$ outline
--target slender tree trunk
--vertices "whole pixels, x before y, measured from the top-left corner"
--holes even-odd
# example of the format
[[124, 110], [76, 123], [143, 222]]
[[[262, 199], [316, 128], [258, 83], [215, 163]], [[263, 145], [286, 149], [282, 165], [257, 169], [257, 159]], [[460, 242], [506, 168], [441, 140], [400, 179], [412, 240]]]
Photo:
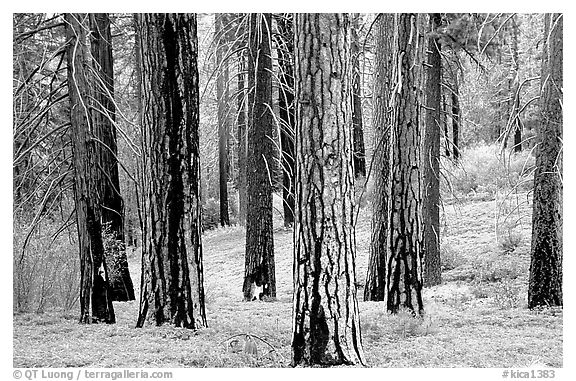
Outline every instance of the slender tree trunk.
[[518, 113], [520, 109], [520, 100], [518, 95], [514, 101], [514, 109], [513, 111], [516, 116], [514, 122], [514, 151], [518, 153], [522, 151], [522, 122]]
[[391, 141], [390, 127], [391, 120], [388, 111], [391, 90], [393, 61], [392, 49], [394, 19], [393, 13], [380, 14], [376, 25], [375, 36], [376, 44], [374, 90], [374, 155], [373, 159], [374, 179], [372, 213], [372, 231], [369, 262], [364, 291], [364, 301], [384, 301], [386, 290], [386, 249], [387, 245], [391, 187], [390, 170], [390, 157]]
[[105, 255], [109, 270], [109, 275], [112, 297], [114, 301], [122, 301], [135, 300], [133, 284], [129, 271], [125, 246], [123, 201], [120, 193], [120, 186], [118, 168], [115, 117], [113, 62], [109, 14], [104, 13], [90, 14], [91, 44], [91, 51], [93, 59], [93, 67], [96, 74], [94, 89], [95, 106], [92, 113], [94, 135], [99, 140], [98, 151], [99, 161], [97, 165], [102, 172], [100, 188], [102, 211], [102, 220], [105, 236], [110, 238], [105, 243]]
[[449, 136], [448, 121], [448, 117], [447, 104], [445, 94], [442, 93], [442, 108], [443, 112], [442, 119], [442, 123], [444, 130], [445, 153], [446, 158], [451, 156], [451, 142]]
[[90, 115], [93, 96], [92, 85], [88, 68], [91, 64], [90, 59], [90, 48], [87, 44], [88, 14], [65, 14], [67, 47], [68, 79], [70, 106], [72, 152], [74, 169], [74, 193], [79, 242], [81, 275], [80, 292], [81, 323], [89, 323], [101, 321], [114, 324], [115, 318], [102, 237], [99, 183], [100, 185], [102, 173], [98, 167], [99, 160], [93, 124]]
[[364, 363], [355, 280], [354, 184], [352, 157], [353, 139], [351, 125], [352, 104], [350, 91], [351, 81], [349, 20], [346, 14], [297, 14], [295, 24], [297, 129], [296, 134], [296, 212], [294, 242], [294, 299], [292, 349], [292, 365], [327, 365]]
[[201, 231], [201, 206], [199, 192], [200, 175], [199, 158], [199, 111], [196, 16], [192, 14], [144, 14], [137, 17], [141, 52], [142, 71], [141, 88], [143, 111], [141, 115], [143, 164], [143, 213], [142, 278], [139, 316], [137, 326], [142, 327], [148, 321], [156, 325], [169, 324], [179, 327], [195, 329], [206, 326], [203, 282]]
[[429, 28], [432, 33], [428, 40], [427, 48], [428, 52], [428, 63], [426, 73], [426, 102], [424, 148], [423, 162], [424, 194], [423, 212], [424, 220], [424, 239], [423, 243], [424, 273], [424, 285], [433, 286], [441, 283], [440, 245], [439, 241], [440, 227], [439, 209], [440, 197], [439, 189], [440, 185], [440, 149], [441, 133], [440, 129], [441, 119], [441, 66], [440, 39], [434, 35], [441, 24], [441, 14], [432, 12], [429, 17]]
[[544, 33], [544, 53], [542, 57], [542, 119], [537, 132], [536, 170], [534, 180], [531, 261], [528, 294], [528, 308], [544, 306], [563, 306], [562, 282], [563, 270], [562, 265], [563, 253], [562, 232], [563, 228], [562, 215], [562, 174], [563, 78], [563, 14], [545, 14]]
[[247, 211], [246, 234], [245, 272], [243, 288], [244, 299], [249, 302], [255, 298], [254, 294], [256, 287], [262, 287], [261, 297], [276, 297], [275, 265], [274, 258], [272, 189], [273, 167], [273, 118], [271, 106], [272, 102], [272, 68], [270, 38], [271, 14], [250, 14], [249, 35], [248, 68], [250, 94], [248, 103], [249, 111], [247, 169]]
[[395, 28], [397, 35], [394, 39], [394, 61], [399, 63], [393, 70], [393, 76], [396, 80], [391, 102], [393, 144], [392, 153], [392, 178], [391, 211], [388, 252], [387, 257], [387, 310], [393, 313], [405, 308], [421, 315], [424, 309], [422, 297], [422, 195], [420, 165], [420, 136], [422, 131], [420, 109], [422, 102], [421, 91], [424, 87], [422, 70], [424, 41], [420, 32], [421, 25], [420, 14], [395, 14]]
[[459, 93], [457, 79], [455, 79], [455, 83], [451, 97], [452, 99], [452, 144], [453, 156], [454, 160], [458, 160], [460, 156], [459, 145], [460, 116]]
[[519, 113], [520, 109], [519, 76], [519, 70], [520, 72], [519, 63], [518, 40], [519, 29], [515, 15], [512, 19], [512, 45], [511, 43], [512, 57], [514, 91], [512, 95], [512, 111], [514, 134], [514, 152], [522, 152], [522, 122]]
[[245, 90], [246, 66], [246, 58], [243, 51], [238, 54], [238, 113], [237, 121], [238, 159], [238, 176], [237, 180], [239, 204], [238, 211], [238, 221], [240, 225], [246, 226], [247, 192], [246, 167], [247, 155], [246, 107], [247, 101], [247, 95]]
[[352, 115], [353, 131], [353, 160], [355, 177], [366, 176], [366, 168], [365, 151], [363, 131], [362, 97], [360, 63], [360, 43], [358, 34], [361, 18], [360, 14], [353, 14], [351, 34], [352, 83], [352, 87], [353, 111]]
[[228, 21], [225, 14], [215, 14], [215, 38], [217, 39], [216, 58], [216, 63], [217, 77], [216, 82], [217, 104], [218, 109], [217, 116], [218, 120], [219, 156], [219, 192], [220, 222], [221, 226], [229, 226], [228, 190], [227, 186], [229, 175], [229, 136], [230, 132], [229, 103], [229, 74], [228, 63], [223, 62], [226, 52], [226, 38], [227, 34], [224, 29]]
[[279, 33], [282, 37], [283, 44], [279, 46], [278, 50], [279, 76], [280, 89], [278, 102], [279, 106], [280, 128], [280, 135], [282, 155], [283, 187], [283, 201], [284, 225], [288, 228], [293, 226], [295, 205], [294, 194], [294, 170], [295, 160], [294, 143], [295, 119], [294, 96], [294, 65], [293, 57], [294, 53], [292, 15], [288, 14], [287, 16], [282, 16], [276, 17]]

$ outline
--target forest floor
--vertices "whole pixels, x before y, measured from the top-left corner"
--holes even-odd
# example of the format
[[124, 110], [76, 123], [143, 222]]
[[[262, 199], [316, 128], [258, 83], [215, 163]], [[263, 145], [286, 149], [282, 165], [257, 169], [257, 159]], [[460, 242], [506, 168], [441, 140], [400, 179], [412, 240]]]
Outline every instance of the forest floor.
[[[363, 288], [358, 289], [363, 345], [368, 365], [374, 367], [509, 367], [518, 368], [532, 366], [563, 367], [563, 311], [559, 309], [528, 310], [526, 298], [529, 263], [531, 206], [524, 195], [513, 203], [504, 203], [485, 197], [474, 197], [463, 200], [445, 200], [442, 221], [443, 284], [424, 290], [426, 317], [418, 320], [405, 313], [392, 316], [386, 314], [383, 302], [362, 302]], [[13, 367], [244, 367], [248, 366], [287, 367], [290, 361], [292, 292], [292, 232], [280, 227], [282, 222], [276, 218], [275, 238], [277, 301], [243, 302], [241, 289], [244, 264], [244, 230], [238, 227], [222, 228], [206, 232], [203, 236], [208, 328], [195, 332], [169, 327], [135, 328], [139, 302], [115, 303], [117, 325], [81, 325], [77, 323], [77, 312], [18, 313], [13, 316], [14, 344]], [[361, 285], [365, 279], [370, 237], [369, 212], [362, 211], [357, 226], [357, 280]], [[258, 351], [256, 355], [230, 351], [230, 341], [244, 339], [244, 334], [253, 335]], [[140, 282], [139, 256], [132, 253], [130, 268], [136, 288]]]

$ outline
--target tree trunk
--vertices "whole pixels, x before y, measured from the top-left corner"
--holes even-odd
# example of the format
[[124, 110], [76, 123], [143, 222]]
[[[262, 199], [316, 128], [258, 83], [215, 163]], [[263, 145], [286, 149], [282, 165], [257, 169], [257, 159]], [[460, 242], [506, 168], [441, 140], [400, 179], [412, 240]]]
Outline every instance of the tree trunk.
[[379, 14], [375, 30], [376, 42], [374, 90], [374, 154], [373, 159], [374, 177], [372, 213], [372, 231], [369, 262], [364, 291], [364, 301], [384, 301], [386, 290], [386, 249], [387, 245], [391, 190], [390, 185], [390, 157], [391, 141], [390, 127], [391, 120], [388, 111], [391, 90], [393, 61], [392, 49], [394, 17], [392, 13]]
[[157, 325], [167, 323], [179, 327], [195, 329], [206, 326], [203, 282], [201, 231], [201, 206], [199, 192], [199, 109], [196, 16], [192, 14], [144, 14], [137, 17], [141, 50], [141, 90], [143, 111], [141, 115], [143, 164], [143, 172], [142, 271], [140, 306], [137, 327], [143, 327], [147, 321]]
[[272, 187], [273, 169], [273, 139], [272, 90], [272, 68], [270, 38], [271, 14], [250, 14], [249, 33], [248, 68], [250, 94], [248, 103], [249, 107], [247, 170], [247, 212], [246, 235], [245, 272], [243, 288], [244, 300], [249, 301], [255, 299], [254, 292], [257, 287], [263, 287], [259, 297], [276, 297], [275, 265], [274, 259]]
[[297, 14], [295, 24], [297, 129], [296, 134], [296, 201], [294, 263], [294, 299], [292, 349], [292, 365], [311, 365], [364, 364], [355, 280], [354, 179], [352, 156], [353, 139], [351, 125], [352, 108], [351, 99], [350, 34], [347, 14]]
[[288, 228], [292, 228], [294, 221], [294, 211], [295, 207], [294, 192], [294, 170], [295, 160], [294, 143], [295, 119], [294, 96], [294, 68], [293, 57], [294, 53], [293, 34], [293, 25], [292, 14], [285, 16], [276, 17], [279, 33], [283, 42], [278, 49], [279, 79], [280, 87], [278, 102], [279, 106], [280, 128], [280, 135], [282, 155], [283, 187], [283, 200], [284, 226]]
[[453, 133], [452, 139], [453, 159], [458, 160], [460, 156], [459, 145], [459, 139], [460, 117], [459, 92], [458, 88], [457, 79], [456, 77], [455, 80], [453, 91], [451, 95], [452, 101], [452, 135]]
[[91, 114], [95, 137], [100, 141], [97, 147], [99, 159], [98, 166], [102, 173], [99, 186], [101, 198], [101, 210], [105, 241], [105, 255], [109, 270], [109, 278], [113, 301], [122, 301], [135, 300], [133, 284], [130, 276], [125, 246], [123, 201], [120, 192], [120, 186], [118, 168], [115, 116], [113, 64], [110, 24], [109, 16], [105, 13], [90, 14], [91, 44], [91, 51], [93, 59], [93, 69], [97, 76], [94, 85], [94, 91], [95, 105]]
[[352, 103], [353, 111], [352, 115], [353, 131], [353, 162], [355, 177], [366, 176], [366, 168], [365, 151], [363, 131], [362, 98], [360, 63], [359, 57], [360, 55], [359, 39], [358, 32], [360, 28], [360, 22], [361, 18], [360, 14], [353, 14], [351, 33], [351, 49], [352, 71]]
[[215, 14], [215, 39], [217, 40], [216, 57], [216, 63], [217, 77], [216, 81], [218, 130], [219, 146], [219, 192], [220, 222], [221, 226], [229, 226], [228, 190], [227, 186], [229, 175], [229, 162], [228, 158], [229, 154], [229, 140], [230, 126], [229, 109], [228, 105], [229, 101], [229, 74], [228, 63], [224, 61], [226, 50], [226, 33], [224, 29], [227, 22], [226, 14]]
[[512, 54], [513, 75], [514, 91], [512, 95], [512, 107], [511, 114], [513, 118], [514, 138], [514, 152], [522, 152], [522, 123], [519, 112], [520, 110], [520, 105], [519, 62], [518, 41], [519, 29], [515, 15], [512, 19], [512, 42], [511, 46]]
[[436, 34], [441, 25], [441, 15], [437, 13], [431, 13], [429, 24], [431, 35], [428, 39], [427, 49], [428, 53], [428, 63], [426, 73], [426, 102], [424, 148], [423, 162], [424, 196], [423, 210], [424, 226], [423, 256], [424, 260], [424, 285], [433, 286], [441, 283], [440, 245], [439, 241], [440, 227], [440, 215], [439, 210], [440, 196], [439, 192], [440, 182], [440, 149], [441, 133], [440, 129], [441, 119], [441, 67], [440, 40]]
[[237, 126], [238, 154], [238, 174], [237, 183], [239, 203], [238, 212], [238, 221], [240, 225], [246, 226], [247, 190], [246, 170], [247, 152], [246, 117], [246, 109], [247, 97], [245, 89], [246, 68], [244, 51], [238, 54], [238, 108]]
[[442, 93], [442, 108], [443, 112], [442, 119], [442, 123], [444, 130], [445, 153], [446, 158], [451, 156], [451, 144], [449, 136], [448, 121], [448, 117], [447, 104], [445, 94]]
[[528, 308], [544, 306], [563, 306], [562, 278], [563, 274], [562, 265], [563, 254], [562, 231], [563, 227], [562, 216], [562, 169], [563, 83], [563, 14], [545, 14], [544, 42], [545, 41], [542, 63], [542, 107], [542, 119], [537, 132], [536, 170], [534, 180], [531, 261], [528, 294]]
[[74, 172], [74, 193], [79, 242], [81, 275], [80, 291], [81, 323], [89, 323], [101, 321], [114, 324], [115, 318], [102, 237], [100, 198], [99, 188], [102, 174], [98, 167], [99, 161], [97, 143], [95, 139], [94, 126], [90, 116], [94, 93], [88, 69], [91, 65], [89, 48], [87, 44], [88, 14], [65, 14], [67, 47], [68, 83], [70, 103], [71, 135]]
[[418, 314], [423, 314], [422, 287], [422, 197], [420, 166], [420, 137], [422, 128], [421, 123], [420, 109], [422, 102], [423, 77], [422, 71], [424, 41], [420, 32], [420, 14], [395, 14], [395, 28], [397, 35], [394, 39], [393, 62], [399, 63], [393, 70], [393, 76], [398, 82], [394, 83], [391, 103], [393, 144], [392, 153], [392, 178], [391, 210], [387, 266], [387, 310], [395, 314], [403, 307]]

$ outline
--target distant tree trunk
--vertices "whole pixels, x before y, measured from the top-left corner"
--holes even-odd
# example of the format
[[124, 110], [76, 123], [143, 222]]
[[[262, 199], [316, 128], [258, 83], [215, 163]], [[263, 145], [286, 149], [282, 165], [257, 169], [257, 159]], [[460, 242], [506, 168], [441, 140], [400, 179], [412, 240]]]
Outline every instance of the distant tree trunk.
[[247, 158], [246, 111], [247, 97], [245, 89], [246, 68], [244, 51], [238, 54], [238, 114], [237, 118], [238, 162], [238, 175], [237, 182], [239, 203], [238, 212], [238, 221], [240, 225], [245, 226], [246, 222], [247, 195], [246, 164]]
[[350, 52], [349, 20], [346, 14], [309, 14], [296, 14], [295, 28], [297, 129], [296, 134], [296, 204], [294, 260], [294, 299], [292, 349], [292, 365], [311, 365], [364, 364], [355, 280], [354, 184], [354, 175], [351, 156], [353, 141], [351, 123], [352, 106], [350, 97], [351, 71], [347, 58]]
[[133, 284], [129, 271], [125, 247], [123, 200], [120, 193], [120, 187], [117, 156], [117, 142], [115, 121], [114, 82], [113, 62], [109, 14], [104, 13], [90, 14], [91, 44], [91, 51], [94, 62], [93, 69], [97, 76], [94, 85], [94, 91], [95, 104], [91, 116], [93, 120], [93, 129], [95, 136], [101, 142], [97, 147], [99, 159], [98, 166], [102, 173], [99, 186], [101, 198], [102, 223], [104, 230], [111, 239], [117, 242], [105, 242], [105, 255], [109, 270], [109, 277], [112, 296], [113, 301], [124, 301], [135, 300]]
[[458, 160], [460, 156], [459, 145], [460, 116], [459, 93], [457, 79], [455, 79], [455, 85], [453, 91], [451, 95], [452, 101], [452, 137], [452, 142], [453, 156], [454, 160]]
[[200, 173], [199, 158], [199, 107], [196, 18], [195, 14], [145, 14], [137, 16], [141, 53], [141, 88], [143, 111], [141, 115], [143, 164], [143, 176], [142, 267], [140, 306], [137, 327], [143, 327], [147, 321], [156, 325], [169, 324], [179, 327], [194, 329], [206, 326], [203, 282], [201, 231], [201, 206], [199, 192]]
[[230, 134], [229, 101], [229, 74], [228, 63], [224, 62], [226, 51], [226, 38], [227, 34], [224, 29], [227, 23], [227, 17], [223, 14], [215, 14], [215, 38], [217, 39], [216, 58], [216, 63], [217, 77], [216, 82], [217, 104], [218, 109], [217, 116], [218, 120], [219, 156], [219, 192], [220, 222], [221, 226], [229, 226], [228, 190], [227, 186], [229, 175], [229, 132]]
[[531, 259], [528, 294], [528, 308], [543, 306], [563, 306], [562, 282], [563, 270], [562, 265], [563, 253], [562, 232], [563, 228], [562, 213], [562, 178], [563, 74], [563, 14], [545, 14], [544, 42], [545, 41], [542, 63], [542, 94], [542, 119], [537, 132], [536, 170], [534, 177]]
[[272, 102], [272, 68], [270, 38], [271, 32], [271, 14], [250, 14], [249, 29], [248, 68], [250, 94], [248, 102], [249, 110], [247, 168], [247, 211], [246, 234], [245, 272], [243, 288], [244, 300], [249, 301], [253, 300], [256, 287], [262, 287], [261, 297], [276, 297], [275, 267], [274, 258], [272, 188], [273, 166], [273, 118], [271, 106]]
[[440, 129], [441, 119], [441, 65], [440, 40], [435, 34], [441, 25], [441, 15], [437, 13], [431, 13], [429, 24], [431, 35], [428, 39], [427, 49], [428, 53], [428, 63], [426, 73], [426, 100], [424, 148], [423, 162], [424, 200], [423, 206], [424, 228], [423, 255], [424, 261], [424, 285], [433, 286], [441, 283], [440, 242], [439, 244], [440, 224], [439, 210], [440, 196], [439, 190], [440, 184], [440, 149], [441, 133]]
[[355, 177], [366, 176], [366, 170], [365, 149], [363, 131], [362, 98], [360, 63], [359, 57], [360, 55], [360, 43], [358, 33], [360, 26], [360, 22], [361, 18], [360, 14], [353, 14], [351, 33], [351, 49], [352, 71], [352, 97], [353, 101], [352, 105], [353, 109], [352, 117], [353, 129], [353, 160]]
[[291, 13], [284, 16], [280, 16], [276, 18], [279, 31], [283, 43], [278, 49], [279, 77], [280, 87], [278, 103], [279, 104], [280, 130], [280, 135], [282, 155], [283, 187], [283, 200], [284, 222], [285, 227], [292, 227], [294, 222], [294, 211], [295, 207], [294, 194], [294, 164], [295, 160], [294, 143], [295, 119], [294, 96], [294, 69], [293, 56], [294, 52], [293, 37], [293, 22]]
[[384, 301], [386, 290], [386, 250], [387, 246], [391, 188], [390, 169], [390, 151], [391, 147], [390, 120], [388, 110], [391, 90], [393, 61], [392, 49], [394, 18], [393, 14], [383, 13], [378, 16], [375, 32], [375, 46], [374, 99], [374, 153], [373, 160], [374, 176], [372, 215], [372, 231], [370, 253], [364, 295], [364, 301]]
[[512, 45], [511, 43], [513, 71], [514, 78], [513, 80], [514, 86], [514, 91], [512, 95], [512, 112], [514, 132], [514, 152], [522, 152], [522, 122], [519, 113], [520, 109], [519, 78], [519, 53], [518, 49], [519, 29], [515, 16], [513, 16], [511, 20], [512, 24]]
[[443, 113], [442, 120], [442, 124], [444, 128], [445, 153], [446, 158], [451, 156], [451, 144], [449, 136], [448, 123], [448, 119], [447, 114], [448, 116], [446, 98], [444, 94], [442, 94], [442, 107]]
[[93, 91], [89, 70], [91, 65], [89, 48], [87, 44], [88, 14], [65, 14], [66, 27], [68, 78], [70, 105], [71, 135], [74, 172], [74, 194], [79, 242], [81, 275], [80, 292], [81, 323], [89, 323], [101, 321], [108, 323], [115, 323], [115, 318], [102, 237], [99, 185], [101, 181], [102, 173], [98, 167], [99, 158], [90, 108], [93, 101]]
[[393, 163], [391, 177], [392, 181], [391, 210], [388, 252], [387, 257], [387, 310], [395, 314], [402, 307], [421, 315], [424, 309], [422, 297], [422, 196], [420, 166], [420, 136], [422, 128], [421, 124], [420, 107], [422, 103], [421, 91], [424, 87], [422, 69], [424, 41], [420, 32], [420, 14], [395, 14], [395, 30], [397, 34], [394, 39], [393, 62], [399, 62], [393, 70], [393, 77], [397, 82], [392, 85], [394, 90], [391, 101], [391, 125], [393, 137], [392, 162]]
[[514, 109], [513, 111], [516, 115], [514, 123], [514, 152], [522, 152], [522, 122], [518, 113], [520, 109], [520, 99], [518, 95], [514, 101]]

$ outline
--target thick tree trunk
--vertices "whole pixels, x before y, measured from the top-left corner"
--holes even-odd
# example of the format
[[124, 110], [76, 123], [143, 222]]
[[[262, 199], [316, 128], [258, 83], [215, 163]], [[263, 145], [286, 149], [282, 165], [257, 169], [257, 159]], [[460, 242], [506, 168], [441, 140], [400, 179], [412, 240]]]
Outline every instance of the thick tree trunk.
[[105, 243], [105, 255], [109, 270], [109, 278], [113, 301], [126, 301], [135, 299], [133, 284], [129, 271], [125, 247], [123, 200], [120, 193], [120, 188], [117, 157], [117, 143], [115, 117], [113, 63], [109, 15], [105, 13], [90, 14], [91, 44], [94, 71], [97, 75], [94, 82], [94, 92], [95, 104], [91, 114], [95, 136], [99, 141], [97, 148], [99, 159], [98, 166], [102, 173], [99, 186], [101, 198], [102, 222], [107, 239]]
[[102, 321], [108, 323], [115, 323], [107, 265], [105, 260], [102, 234], [99, 186], [102, 174], [98, 167], [99, 160], [96, 136], [90, 114], [94, 93], [88, 70], [91, 63], [88, 59], [90, 52], [87, 43], [88, 14], [65, 14], [67, 47], [68, 83], [70, 103], [71, 135], [74, 170], [74, 193], [79, 242], [81, 275], [80, 293], [81, 323], [88, 323]]
[[441, 25], [441, 15], [433, 12], [430, 16], [429, 28], [432, 34], [428, 39], [427, 49], [428, 53], [428, 63], [426, 73], [426, 102], [424, 148], [423, 157], [424, 201], [423, 206], [424, 228], [423, 255], [424, 261], [424, 285], [433, 286], [441, 283], [440, 245], [439, 241], [440, 227], [440, 215], [439, 211], [440, 195], [439, 191], [440, 183], [440, 149], [441, 133], [440, 129], [441, 119], [441, 68], [440, 39], [435, 35], [437, 30]]
[[294, 243], [294, 298], [292, 352], [292, 365], [327, 365], [364, 363], [355, 280], [354, 181], [352, 158], [353, 139], [351, 125], [352, 104], [350, 90], [351, 82], [349, 21], [346, 14], [297, 14], [295, 24], [297, 129], [296, 134], [296, 210]]
[[295, 161], [294, 142], [295, 120], [294, 95], [294, 68], [293, 57], [294, 53], [293, 34], [293, 25], [292, 14], [276, 17], [279, 33], [282, 37], [283, 44], [278, 47], [279, 78], [280, 88], [278, 102], [279, 106], [280, 128], [280, 135], [282, 155], [282, 159], [281, 163], [283, 174], [283, 201], [284, 223], [285, 227], [289, 228], [293, 226], [295, 205], [294, 194], [294, 169]]
[[365, 150], [363, 130], [362, 97], [360, 63], [359, 57], [360, 55], [360, 43], [358, 34], [361, 18], [360, 14], [353, 14], [351, 33], [351, 49], [352, 71], [352, 103], [353, 111], [352, 115], [353, 131], [353, 162], [355, 177], [366, 176], [366, 167]]
[[403, 307], [418, 314], [423, 313], [422, 286], [422, 196], [420, 166], [420, 136], [422, 131], [420, 109], [422, 102], [423, 76], [422, 71], [424, 41], [420, 32], [421, 25], [420, 14], [395, 14], [395, 27], [397, 35], [394, 40], [394, 61], [399, 63], [393, 70], [393, 77], [398, 81], [393, 84], [394, 91], [391, 100], [393, 145], [392, 152], [392, 180], [391, 211], [388, 252], [387, 257], [387, 310], [395, 314]]
[[369, 262], [364, 291], [364, 301], [384, 301], [386, 292], [386, 249], [387, 245], [391, 190], [390, 185], [390, 155], [391, 141], [390, 127], [391, 120], [388, 111], [391, 90], [393, 61], [392, 49], [394, 17], [392, 13], [380, 14], [375, 28], [376, 44], [374, 91], [374, 156], [373, 160], [374, 176], [372, 215], [372, 231]]
[[563, 270], [562, 265], [563, 253], [562, 232], [563, 228], [562, 215], [562, 172], [563, 80], [563, 14], [545, 14], [544, 39], [545, 43], [542, 64], [542, 119], [537, 132], [538, 143], [536, 157], [536, 168], [534, 180], [531, 261], [528, 294], [528, 308], [544, 306], [563, 306], [562, 282]]
[[196, 16], [192, 14], [145, 14], [137, 16], [142, 62], [141, 88], [143, 111], [141, 115], [143, 164], [143, 213], [142, 278], [139, 316], [137, 326], [142, 327], [148, 321], [156, 325], [169, 324], [179, 327], [195, 329], [206, 326], [203, 282], [201, 231], [201, 206], [199, 192], [200, 171], [199, 164], [199, 111]]
[[221, 226], [229, 226], [228, 189], [227, 187], [229, 175], [229, 156], [230, 112], [228, 104], [229, 102], [229, 74], [228, 63], [224, 61], [226, 50], [226, 38], [227, 34], [224, 30], [228, 21], [225, 14], [215, 14], [215, 38], [217, 39], [216, 58], [216, 63], [217, 77], [216, 82], [217, 104], [218, 109], [217, 114], [218, 123], [219, 155], [219, 192], [220, 222]]
[[259, 297], [276, 297], [275, 265], [274, 260], [272, 187], [273, 169], [273, 140], [272, 89], [272, 68], [270, 38], [271, 32], [271, 14], [250, 14], [249, 31], [248, 70], [250, 94], [248, 102], [249, 112], [247, 168], [247, 211], [246, 234], [245, 272], [243, 288], [244, 299], [249, 302], [255, 298], [254, 293], [257, 287], [263, 287]]
[[240, 225], [246, 226], [247, 202], [247, 187], [246, 172], [247, 150], [246, 111], [247, 97], [245, 89], [246, 68], [244, 51], [238, 54], [238, 113], [237, 119], [238, 163], [238, 175], [237, 179], [238, 201], [238, 221]]

